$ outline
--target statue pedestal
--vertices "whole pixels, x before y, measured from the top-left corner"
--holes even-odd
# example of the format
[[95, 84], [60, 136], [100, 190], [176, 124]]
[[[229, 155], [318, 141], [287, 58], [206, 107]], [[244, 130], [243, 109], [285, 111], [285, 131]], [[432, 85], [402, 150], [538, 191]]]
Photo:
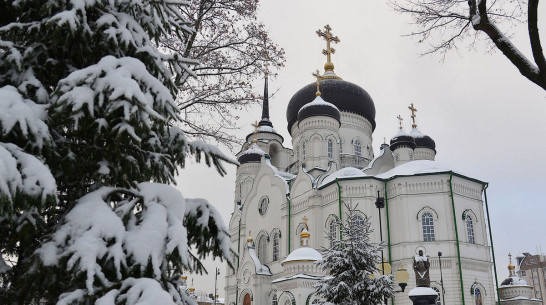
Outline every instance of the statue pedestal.
[[438, 294], [436, 291], [429, 287], [416, 287], [409, 291], [409, 297], [413, 303], [413, 305], [435, 305]]

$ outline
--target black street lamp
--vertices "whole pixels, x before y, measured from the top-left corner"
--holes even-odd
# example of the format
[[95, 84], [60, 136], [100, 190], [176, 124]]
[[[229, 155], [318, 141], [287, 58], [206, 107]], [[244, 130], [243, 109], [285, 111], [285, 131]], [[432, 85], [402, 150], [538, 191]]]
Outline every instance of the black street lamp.
[[[383, 242], [382, 235], [382, 229], [381, 212], [381, 208], [385, 208], [385, 199], [382, 197], [380, 197], [380, 192], [378, 189], [377, 194], [377, 198], [375, 204], [378, 209], [379, 222], [380, 230], [380, 239], [381, 243]], [[382, 275], [385, 275], [385, 264], [384, 253], [382, 249], [381, 252], [381, 257], [382, 261], [381, 263], [382, 267], [381, 269]], [[385, 296], [385, 305], [387, 305], [387, 299]]]
[[443, 280], [442, 266], [441, 261], [442, 252], [439, 251], [438, 254], [440, 268], [441, 278], [440, 285], [441, 283], [442, 293], [442, 304], [445, 304], [445, 292]]

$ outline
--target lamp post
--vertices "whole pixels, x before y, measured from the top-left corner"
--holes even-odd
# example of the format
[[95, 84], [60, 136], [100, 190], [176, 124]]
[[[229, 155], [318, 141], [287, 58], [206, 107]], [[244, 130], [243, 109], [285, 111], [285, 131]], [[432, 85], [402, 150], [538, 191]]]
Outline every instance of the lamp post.
[[218, 269], [216, 266], [215, 271], [215, 280], [214, 297], [214, 305], [218, 304], [217, 303], [217, 278], [220, 273], [219, 267]]
[[443, 280], [442, 266], [441, 261], [442, 252], [440, 251], [439, 250], [438, 255], [440, 268], [441, 278], [440, 285], [441, 283], [442, 293], [442, 304], [445, 304], [445, 292]]
[[[383, 242], [382, 237], [382, 227], [381, 214], [381, 210], [385, 205], [385, 199], [382, 197], [380, 197], [380, 192], [378, 189], [377, 194], [377, 198], [375, 204], [378, 209], [378, 213], [380, 230], [380, 240], [381, 244]], [[384, 275], [386, 270], [385, 269], [385, 264], [384, 253], [382, 249], [381, 251], [381, 260], [382, 258], [381, 265], [381, 269], [382, 275]], [[387, 299], [385, 296], [385, 305], [387, 305]], [[389, 272], [387, 273], [390, 273], [390, 269]]]

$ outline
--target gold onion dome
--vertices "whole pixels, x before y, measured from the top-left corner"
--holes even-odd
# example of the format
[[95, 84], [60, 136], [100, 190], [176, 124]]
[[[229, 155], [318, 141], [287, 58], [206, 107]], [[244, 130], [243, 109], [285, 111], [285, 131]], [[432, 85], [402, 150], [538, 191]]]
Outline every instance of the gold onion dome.
[[301, 238], [308, 238], [310, 237], [310, 233], [305, 229], [303, 230], [302, 231], [300, 235]]

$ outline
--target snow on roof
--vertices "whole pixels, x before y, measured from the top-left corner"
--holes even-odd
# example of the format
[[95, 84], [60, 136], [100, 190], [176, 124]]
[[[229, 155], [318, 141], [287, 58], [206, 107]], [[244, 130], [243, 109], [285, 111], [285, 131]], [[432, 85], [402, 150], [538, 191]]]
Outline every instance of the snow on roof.
[[421, 138], [426, 136], [420, 132], [415, 126], [410, 133], [411, 136], [415, 138]]
[[272, 281], [272, 283], [276, 283], [289, 280], [298, 279], [305, 279], [320, 280], [321, 278], [322, 277], [308, 275], [306, 274], [300, 274], [302, 273], [287, 277], [282, 277]]
[[256, 254], [254, 247], [253, 241], [249, 241], [247, 246], [248, 248], [249, 254], [255, 265], [255, 268], [256, 274], [261, 275], [272, 275], [268, 266], [264, 265], [262, 265], [259, 259]]
[[414, 296], [419, 296], [434, 295], [438, 295], [438, 293], [433, 289], [429, 287], [416, 287], [412, 289], [411, 289], [409, 293], [408, 294], [409, 297]]
[[320, 96], [316, 96], [316, 98], [311, 102], [306, 104], [299, 109], [298, 113], [304, 109], [308, 107], [315, 106], [328, 106], [333, 108], [339, 111], [339, 109], [333, 104], [326, 101]]
[[257, 129], [258, 132], [266, 132], [277, 133], [275, 129], [273, 127], [264, 125], [265, 126], [259, 126]]
[[282, 265], [283, 265], [290, 262], [307, 261], [315, 261], [320, 260], [322, 259], [322, 255], [316, 250], [310, 247], [301, 247], [291, 252], [287, 257], [281, 264]]
[[377, 178], [384, 179], [388, 179], [397, 176], [407, 176], [419, 174], [431, 173], [444, 172], [448, 172], [452, 170], [448, 167], [443, 165], [437, 161], [423, 160], [416, 160], [414, 161], [408, 162], [398, 166], [384, 173], [374, 176]]
[[271, 162], [269, 158], [265, 158], [265, 162], [273, 171], [275, 176], [276, 176], [282, 179], [285, 184], [286, 193], [287, 195], [290, 191], [289, 185], [288, 182], [289, 181], [296, 177], [297, 176], [290, 173], [279, 171], [275, 166], [271, 164]]
[[241, 153], [240, 156], [242, 155], [249, 154], [256, 154], [265, 155], [265, 152], [255, 143], [253, 143], [249, 148]]
[[400, 128], [397, 134], [396, 134], [392, 137], [395, 138], [399, 136], [408, 136], [409, 134], [402, 128]]
[[333, 173], [328, 176], [322, 181], [321, 186], [325, 185], [333, 181], [337, 178], [339, 178], [362, 177], [367, 176], [363, 171], [353, 167], [345, 167]]
[[[505, 287], [524, 286], [529, 286], [527, 282], [519, 277], [520, 276], [514, 275], [516, 276], [511, 276], [510, 278], [506, 279], [508, 280], [511, 278], [512, 280], [511, 282], [507, 284], [501, 284], [500, 288], [501, 287]], [[504, 281], [502, 282], [504, 283]]]

